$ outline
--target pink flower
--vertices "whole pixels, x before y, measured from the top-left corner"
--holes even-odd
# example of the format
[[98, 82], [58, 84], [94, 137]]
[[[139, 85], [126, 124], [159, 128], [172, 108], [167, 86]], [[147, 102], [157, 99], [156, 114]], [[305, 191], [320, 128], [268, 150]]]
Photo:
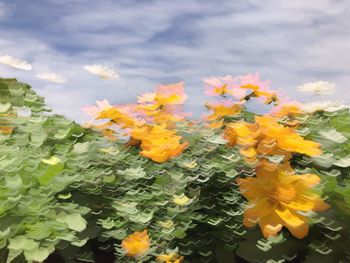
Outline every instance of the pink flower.
[[205, 89], [205, 94], [210, 96], [229, 95], [239, 100], [243, 98], [246, 94], [246, 90], [240, 89], [240, 86], [238, 81], [239, 77], [234, 77], [230, 75], [226, 75], [228, 76], [220, 77], [212, 77], [204, 79], [205, 86], [206, 90]]
[[95, 118], [100, 114], [98, 113], [102, 112], [102, 111], [112, 107], [109, 102], [105, 99], [101, 101], [96, 101], [97, 106], [87, 106], [82, 108], [83, 111], [90, 116]]
[[167, 104], [183, 104], [187, 98], [187, 95], [185, 94], [184, 87], [184, 82], [173, 83], [175, 84], [165, 85], [161, 85], [156, 89], [155, 96], [155, 100], [164, 102]]
[[256, 74], [249, 74], [240, 76], [240, 82], [241, 86], [244, 86], [249, 84], [252, 85], [259, 87], [259, 91], [270, 92], [272, 91], [268, 88], [270, 88], [271, 82], [270, 80], [266, 80], [264, 81], [260, 80], [260, 74], [258, 73], [254, 73]]

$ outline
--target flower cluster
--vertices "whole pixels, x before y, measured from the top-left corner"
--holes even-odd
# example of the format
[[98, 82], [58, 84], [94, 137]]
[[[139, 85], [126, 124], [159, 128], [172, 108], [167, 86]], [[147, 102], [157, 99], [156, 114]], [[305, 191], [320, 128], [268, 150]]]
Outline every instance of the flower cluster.
[[283, 226], [287, 228], [296, 238], [304, 238], [308, 233], [308, 221], [307, 216], [310, 211], [318, 212], [328, 209], [328, 206], [322, 201], [321, 197], [312, 190], [313, 186], [319, 183], [320, 179], [317, 175], [311, 174], [295, 175], [293, 170], [288, 164], [282, 165], [278, 165], [267, 162], [261, 162], [257, 168], [256, 177], [251, 177], [237, 180], [243, 195], [249, 200], [249, 204], [245, 212], [244, 219], [244, 226], [251, 227], [258, 223], [265, 238], [276, 236]]
[[182, 111], [182, 107], [187, 97], [184, 91], [184, 86], [183, 82], [170, 85], [162, 85], [157, 88], [155, 92], [146, 93], [139, 96], [137, 104], [112, 106], [106, 100], [97, 102], [97, 106], [89, 107], [84, 109], [97, 120], [105, 119], [106, 123], [91, 126], [101, 130], [103, 134], [113, 139], [115, 134], [122, 129], [124, 135], [130, 136], [127, 145], [139, 145], [142, 150], [140, 154], [157, 162], [164, 162], [179, 155], [185, 149], [188, 144], [187, 142], [181, 143], [182, 136], [175, 134], [176, 122], [184, 121], [186, 114]]
[[[294, 102], [270, 89], [270, 81], [261, 81], [258, 74], [235, 77], [229, 76], [218, 78], [210, 78], [205, 80], [207, 94], [219, 98], [215, 101], [207, 102], [205, 106], [211, 112], [206, 118], [209, 127], [220, 133], [227, 142], [227, 146], [237, 148], [247, 166], [254, 169], [256, 177], [240, 178], [236, 180], [243, 196], [249, 201], [244, 214], [243, 224], [248, 227], [259, 224], [264, 237], [276, 236], [285, 226], [296, 238], [304, 238], [308, 232], [308, 217], [311, 212], [325, 211], [329, 207], [312, 188], [321, 180], [316, 174], [305, 174], [297, 175], [290, 162], [294, 154], [301, 154], [311, 156], [319, 156], [322, 152], [318, 143], [305, 139], [298, 133], [299, 121], [296, 117], [304, 113], [301, 104]], [[90, 113], [97, 119], [108, 119], [99, 128], [108, 136], [113, 136], [119, 132], [111, 126], [116, 125], [126, 133], [129, 137], [127, 145], [139, 146], [141, 155], [156, 162], [164, 162], [180, 155], [188, 147], [188, 142], [181, 142], [182, 138], [178, 133], [176, 123], [185, 121], [186, 114], [182, 112], [182, 106], [187, 97], [184, 92], [184, 84], [181, 82], [176, 84], [159, 86], [154, 92], [142, 94], [138, 99], [138, 104], [113, 106], [106, 101], [98, 102], [98, 107], [89, 108]], [[149, 248], [149, 238], [146, 231], [136, 232], [123, 240], [122, 245], [128, 256], [137, 257]], [[266, 115], [256, 115], [248, 121], [238, 115], [246, 111], [245, 104], [254, 97], [264, 104], [272, 104], [272, 110]], [[183, 258], [173, 254], [165, 254], [157, 258], [159, 262], [180, 262]]]
[[[229, 147], [238, 147], [240, 153], [249, 167], [255, 167], [256, 177], [236, 180], [244, 197], [248, 199], [249, 203], [244, 215], [244, 226], [251, 227], [258, 223], [265, 237], [274, 236], [285, 226], [296, 238], [304, 238], [308, 233], [307, 212], [314, 211], [322, 211], [328, 208], [319, 195], [312, 191], [312, 187], [320, 181], [319, 176], [312, 174], [296, 175], [289, 162], [292, 158], [293, 153], [297, 153], [312, 156], [321, 155], [320, 144], [304, 139], [295, 129], [299, 123], [294, 117], [302, 113], [300, 104], [278, 97], [276, 92], [269, 90], [269, 81], [260, 81], [258, 75], [249, 75], [236, 78], [227, 77], [223, 79], [216, 79], [215, 85], [221, 84], [220, 88], [212, 85], [211, 94], [220, 96], [225, 100], [227, 95], [233, 95], [237, 89], [250, 90], [249, 94], [237, 92], [241, 96], [238, 103], [230, 105], [230, 110], [234, 106], [243, 108], [245, 102], [253, 97], [262, 98], [262, 102], [266, 104], [273, 102], [275, 106], [269, 114], [261, 116], [256, 115], [253, 123], [242, 120], [236, 121], [225, 120], [224, 117], [228, 117], [238, 113], [238, 111], [229, 111], [224, 102], [215, 108], [209, 108], [215, 112], [206, 119], [217, 122], [211, 123], [212, 128], [224, 127], [223, 135]], [[284, 125], [279, 122], [281, 118], [287, 118]], [[216, 109], [220, 109], [220, 115]], [[241, 81], [238, 85], [237, 80]], [[305, 213], [305, 215], [298, 214]]]

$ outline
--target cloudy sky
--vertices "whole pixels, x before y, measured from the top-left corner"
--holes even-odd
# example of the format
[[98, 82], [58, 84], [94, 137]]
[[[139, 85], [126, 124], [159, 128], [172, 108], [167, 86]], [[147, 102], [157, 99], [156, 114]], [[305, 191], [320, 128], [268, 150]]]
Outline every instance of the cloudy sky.
[[[80, 108], [106, 97], [114, 104], [134, 101], [139, 92], [150, 91], [157, 84], [184, 80], [189, 98], [187, 107], [195, 113], [203, 112], [203, 78], [211, 76], [236, 75], [259, 72], [264, 79], [271, 79], [274, 88], [288, 92], [291, 97], [305, 101], [315, 100], [312, 96], [296, 93], [296, 86], [309, 81], [324, 80], [335, 82], [338, 86], [337, 93], [321, 99], [338, 99], [350, 103], [350, 0], [296, 0], [290, 1], [264, 0], [112, 0], [0, 0], [0, 56], [7, 54], [27, 61], [33, 65], [33, 71], [22, 71], [0, 65], [0, 77], [15, 77], [32, 85], [39, 94], [46, 97], [48, 103], [54, 110], [76, 120], [82, 120], [84, 115]], [[118, 80], [102, 80], [82, 69], [85, 64], [104, 64], [116, 70], [122, 77]], [[36, 73], [52, 71], [67, 78], [67, 83], [57, 85], [35, 78]]]

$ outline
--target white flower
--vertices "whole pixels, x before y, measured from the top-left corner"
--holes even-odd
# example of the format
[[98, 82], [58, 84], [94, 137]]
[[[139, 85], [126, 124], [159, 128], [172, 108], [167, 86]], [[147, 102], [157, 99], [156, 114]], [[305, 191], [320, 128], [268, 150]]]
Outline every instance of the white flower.
[[84, 69], [92, 74], [100, 76], [101, 79], [116, 79], [120, 77], [115, 71], [105, 66], [103, 66], [99, 64], [95, 64], [93, 65], [86, 65], [85, 64]]
[[14, 68], [30, 71], [28, 70], [32, 70], [32, 66], [28, 63], [25, 61], [21, 61], [23, 60], [16, 59], [8, 55], [3, 55], [5, 56], [0, 56], [0, 63], [7, 65]]
[[336, 143], [343, 143], [348, 140], [347, 139], [344, 135], [334, 129], [330, 129], [328, 130], [324, 130], [319, 132], [320, 135], [328, 140], [332, 141]]
[[297, 88], [298, 91], [304, 93], [309, 93], [317, 95], [325, 95], [333, 93], [336, 87], [336, 84], [331, 82], [321, 81], [316, 81], [318, 82], [314, 82], [306, 83], [302, 85]]
[[68, 81], [61, 76], [55, 73], [49, 72], [51, 73], [45, 73], [37, 74], [36, 77], [40, 79], [46, 80], [51, 82], [60, 84], [61, 83], [66, 83], [64, 82]]
[[305, 113], [313, 113], [317, 111], [322, 111], [333, 112], [337, 111], [341, 109], [347, 108], [347, 106], [341, 104], [340, 102], [336, 101], [321, 101], [317, 102], [305, 103], [301, 105], [302, 109]]

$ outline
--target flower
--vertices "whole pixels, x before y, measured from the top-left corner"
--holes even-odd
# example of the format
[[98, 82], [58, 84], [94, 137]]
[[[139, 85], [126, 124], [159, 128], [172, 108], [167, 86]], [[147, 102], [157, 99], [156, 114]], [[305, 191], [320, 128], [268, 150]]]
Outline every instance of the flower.
[[181, 194], [181, 195], [177, 196], [179, 195], [174, 195], [173, 197], [173, 201], [176, 205], [181, 206], [185, 206], [191, 203], [193, 201], [186, 196], [187, 195]]
[[278, 147], [282, 150], [289, 152], [295, 152], [304, 154], [314, 156], [321, 154], [320, 145], [312, 141], [306, 140], [301, 136], [295, 132], [293, 128], [286, 127], [278, 123], [276, 118], [269, 116], [256, 116], [255, 119], [261, 131], [262, 135], [271, 139], [275, 139]]
[[231, 101], [221, 101], [223, 102], [218, 102], [208, 103], [205, 105], [207, 109], [213, 111], [213, 113], [208, 116], [207, 117], [208, 120], [215, 121], [220, 120], [225, 117], [235, 115], [241, 112], [242, 108], [241, 104], [239, 103], [235, 103]]
[[100, 112], [99, 113], [96, 119], [98, 120], [101, 119], [109, 119], [113, 122], [112, 123], [116, 124], [122, 128], [132, 128], [144, 125], [144, 121], [138, 119], [137, 116], [134, 116], [132, 107], [127, 105], [121, 106], [116, 106], [110, 107], [106, 104], [104, 109]]
[[159, 104], [167, 105], [178, 104], [183, 104], [187, 98], [187, 96], [184, 91], [184, 82], [180, 82], [176, 83], [167, 85], [161, 85], [156, 89], [155, 96], [155, 101]]
[[336, 88], [336, 84], [331, 82], [323, 81], [318, 81], [316, 82], [312, 82], [301, 85], [297, 88], [298, 91], [304, 93], [308, 93], [318, 95], [325, 95], [330, 94], [334, 92]]
[[97, 75], [102, 79], [116, 79], [120, 77], [120, 75], [118, 74], [113, 70], [105, 66], [99, 64], [96, 64], [92, 65], [85, 65], [84, 68], [87, 71], [92, 74]]
[[170, 126], [176, 122], [183, 121], [188, 114], [182, 112], [183, 103], [188, 98], [184, 91], [184, 82], [178, 82], [178, 83], [167, 85], [160, 85], [154, 92], [150, 93], [145, 93], [138, 97], [138, 103], [139, 103], [136, 107], [137, 112], [145, 118], [148, 123], [154, 123], [158, 124], [165, 123]]
[[317, 175], [312, 174], [296, 175], [290, 169], [286, 169], [276, 166], [274, 170], [263, 168], [257, 171], [257, 178], [253, 177], [242, 179], [237, 179], [241, 191], [244, 197], [248, 198], [249, 204], [244, 214], [244, 220], [243, 224], [248, 227], [251, 227], [258, 223], [265, 238], [272, 236], [276, 236], [283, 226], [287, 228], [292, 235], [300, 239], [305, 237], [308, 233], [308, 228], [307, 217], [300, 212], [307, 212], [312, 211], [316, 212], [323, 211], [330, 207], [322, 201], [321, 197], [312, 190], [313, 186], [319, 183], [320, 179]]
[[0, 126], [0, 134], [11, 134], [13, 131], [14, 127], [8, 126], [7, 126], [3, 125], [5, 126]]
[[289, 100], [289, 98], [280, 98], [277, 106], [273, 107], [269, 114], [273, 116], [278, 118], [282, 118], [286, 116], [291, 117], [293, 117], [302, 113], [302, 109], [301, 111], [302, 106], [300, 102], [294, 101]]
[[62, 83], [66, 83], [64, 82], [68, 81], [61, 76], [51, 72], [52, 73], [45, 73], [37, 74], [36, 77], [40, 79], [47, 80], [51, 82], [59, 84]]
[[341, 109], [347, 108], [347, 106], [341, 104], [340, 102], [336, 101], [317, 101], [319, 102], [315, 102], [305, 103], [301, 105], [302, 110], [306, 113], [313, 113], [318, 111], [322, 111], [333, 112], [337, 111]]
[[147, 230], [145, 230], [141, 232], [135, 232], [132, 234], [123, 239], [121, 245], [127, 256], [132, 257], [141, 257], [145, 255], [149, 249], [150, 247], [150, 239], [148, 235]]
[[289, 160], [292, 157], [290, 152], [295, 152], [315, 156], [321, 154], [320, 145], [312, 141], [306, 140], [298, 134], [292, 128], [286, 127], [278, 123], [278, 119], [271, 116], [255, 116], [255, 123], [238, 122], [232, 123], [228, 123], [224, 132], [224, 137], [227, 141], [227, 146], [232, 146], [239, 145], [241, 155], [245, 157], [247, 162], [250, 163], [254, 162], [257, 154], [260, 156], [277, 155], [285, 156], [285, 160]]
[[257, 90], [268, 91], [271, 84], [271, 82], [270, 80], [266, 80], [264, 81], [260, 80], [260, 74], [258, 73], [254, 73], [256, 74], [249, 74], [240, 76], [240, 78], [241, 84], [240, 82], [241, 87], [250, 89]]
[[163, 254], [159, 255], [156, 259], [157, 262], [174, 263], [181, 263], [183, 261], [184, 257], [179, 255], [175, 253], [170, 253], [168, 254]]
[[140, 146], [142, 150], [140, 154], [157, 162], [164, 162], [170, 159], [178, 156], [188, 146], [188, 142], [180, 143], [182, 137], [177, 135], [175, 131], [167, 129], [165, 123], [153, 126], [146, 125], [138, 128], [134, 128], [131, 132], [131, 137], [142, 142]]
[[55, 156], [50, 157], [52, 158], [46, 159], [42, 159], [41, 161], [46, 164], [54, 166], [55, 165], [61, 162], [61, 160]]
[[25, 61], [21, 61], [23, 60], [16, 59], [8, 55], [3, 55], [5, 56], [0, 56], [0, 63], [7, 65], [11, 67], [19, 69], [28, 71], [32, 70], [32, 66], [28, 63]]
[[252, 97], [256, 97], [260, 99], [262, 99], [262, 103], [269, 104], [278, 100], [277, 94], [271, 90], [269, 89], [271, 82], [270, 80], [266, 80], [264, 81], [260, 80], [260, 75], [261, 74], [257, 73], [255, 75], [251, 74], [240, 76], [241, 81], [241, 85], [240, 87], [244, 89], [249, 89], [253, 91], [243, 99], [247, 100]]
[[210, 96], [222, 96], [229, 95], [239, 100], [243, 98], [246, 94], [246, 90], [240, 89], [239, 81], [239, 77], [235, 77], [228, 75], [227, 76], [221, 77], [212, 77], [204, 79], [205, 87], [205, 93]]
[[105, 100], [107, 99], [100, 101], [96, 101], [97, 106], [88, 106], [83, 108], [83, 112], [84, 111], [89, 115], [95, 118], [97, 118], [101, 112], [110, 108], [112, 108], [112, 107], [108, 101], [109, 100]]

